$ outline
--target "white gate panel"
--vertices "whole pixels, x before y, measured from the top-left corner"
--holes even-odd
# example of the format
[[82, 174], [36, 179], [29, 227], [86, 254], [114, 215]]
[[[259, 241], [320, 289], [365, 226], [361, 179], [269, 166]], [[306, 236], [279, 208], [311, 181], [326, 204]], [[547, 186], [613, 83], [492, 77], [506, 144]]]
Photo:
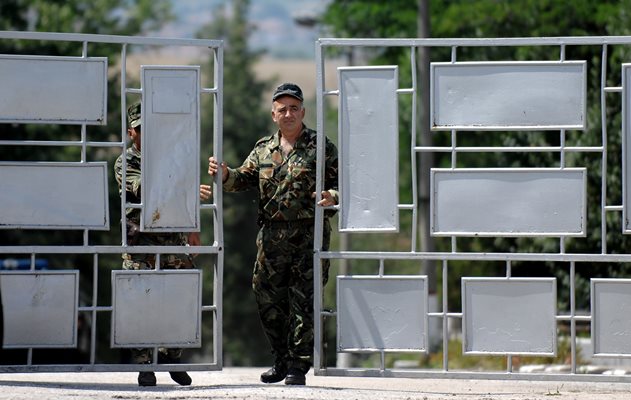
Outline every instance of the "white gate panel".
[[340, 231], [399, 231], [398, 200], [398, 104], [397, 100], [398, 78], [398, 70], [396, 66], [383, 67], [352, 67], [338, 68], [340, 94], [339, 98], [340, 190], [341, 194], [340, 219]]
[[0, 224], [0, 228], [5, 229], [17, 228], [26, 229], [83, 229], [104, 230], [109, 229], [109, 218], [106, 162], [76, 163], [48, 162], [0, 162]]
[[142, 104], [142, 182], [141, 189], [144, 206], [141, 215], [141, 230], [161, 232], [182, 231], [199, 231], [199, 185], [200, 177], [199, 154], [200, 126], [200, 67], [152, 66], [142, 66], [143, 99]]
[[557, 347], [556, 338], [556, 278], [462, 278], [463, 342], [463, 354], [522, 354], [555, 356]]
[[158, 346], [183, 348], [201, 346], [201, 299], [202, 277], [201, 270], [125, 271], [112, 271], [113, 307], [111, 347], [145, 347]]
[[586, 223], [586, 170], [582, 168], [551, 169], [546, 168], [536, 169], [523, 168], [505, 169], [431, 169], [431, 231], [434, 236], [542, 236], [584, 236]]
[[481, 62], [431, 63], [431, 127], [435, 130], [492, 130], [565, 129], [585, 129], [586, 101], [586, 65], [584, 61], [538, 62]]
[[79, 271], [39, 271], [37, 272], [4, 272], [0, 274], [0, 284], [2, 296], [4, 319], [4, 348], [61, 348], [77, 346], [77, 316]]
[[594, 357], [619, 355], [631, 356], [631, 300], [631, 279], [591, 279], [591, 312], [592, 316], [591, 333]]
[[4, 94], [0, 99], [0, 123], [49, 123], [105, 125], [107, 113], [107, 58], [92, 58], [2, 55], [0, 59], [0, 93]]
[[337, 326], [338, 351], [382, 350], [387, 351], [428, 351], [428, 296], [426, 276], [337, 276], [337, 303], [338, 307]]

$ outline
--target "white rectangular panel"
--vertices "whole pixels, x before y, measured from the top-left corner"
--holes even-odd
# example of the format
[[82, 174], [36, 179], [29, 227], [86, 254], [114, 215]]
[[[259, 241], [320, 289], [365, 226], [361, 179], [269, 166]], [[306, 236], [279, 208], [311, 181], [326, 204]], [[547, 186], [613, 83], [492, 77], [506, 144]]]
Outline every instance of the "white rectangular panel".
[[0, 273], [0, 284], [2, 296], [4, 319], [4, 348], [38, 348], [77, 347], [77, 338], [78, 271], [39, 271], [37, 272], [6, 272]]
[[556, 338], [556, 278], [462, 278], [463, 342], [463, 353], [474, 354], [500, 354], [504, 355], [515, 354], [544, 355], [555, 356], [557, 347]]
[[431, 126], [433, 130], [478, 130], [585, 129], [586, 117], [586, 65], [584, 61], [575, 61], [553, 62], [539, 61], [537, 62], [478, 62], [432, 63], [430, 88]]
[[426, 276], [337, 276], [337, 329], [338, 351], [365, 351], [370, 350], [399, 351], [428, 351], [428, 296]]
[[0, 97], [0, 123], [47, 123], [105, 125], [107, 113], [107, 58], [94, 58], [0, 55], [0, 93], [6, 94]]
[[109, 229], [109, 221], [107, 175], [107, 162], [75, 163], [53, 162], [0, 162], [0, 229], [82, 229], [105, 230]]
[[623, 146], [622, 163], [623, 178], [622, 182], [623, 198], [623, 233], [627, 234], [631, 233], [630, 211], [631, 205], [631, 162], [627, 161], [631, 154], [631, 64], [623, 64], [622, 69], [622, 128], [623, 132], [622, 137]]
[[113, 317], [111, 340], [111, 347], [151, 347], [155, 346], [174, 347], [201, 347], [201, 294], [202, 276], [200, 270], [121, 271], [112, 271], [113, 303]]
[[545, 168], [537, 169], [431, 169], [431, 230], [433, 235], [438, 236], [584, 236], [586, 224], [586, 170], [582, 168], [549, 169]]
[[141, 213], [141, 230], [158, 232], [189, 231], [199, 231], [200, 220], [199, 209], [200, 158], [199, 154], [200, 140], [200, 67], [154, 66], [142, 66], [142, 88], [143, 92], [141, 121], [143, 134], [141, 143], [142, 165], [142, 197], [144, 206]]
[[340, 167], [340, 231], [398, 231], [399, 226], [398, 205], [398, 70], [396, 66], [385, 66], [381, 67], [350, 67], [338, 68], [340, 93], [339, 97]]
[[594, 357], [621, 356], [631, 356], [631, 279], [591, 279], [591, 334]]

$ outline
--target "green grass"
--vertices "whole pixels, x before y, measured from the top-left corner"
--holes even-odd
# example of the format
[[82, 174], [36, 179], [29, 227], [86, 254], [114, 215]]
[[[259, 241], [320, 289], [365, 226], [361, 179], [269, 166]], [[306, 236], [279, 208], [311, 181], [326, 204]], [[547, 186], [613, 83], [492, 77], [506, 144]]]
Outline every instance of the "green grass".
[[[473, 355], [463, 355], [462, 350], [462, 344], [460, 340], [450, 340], [448, 344], [448, 370], [483, 371], [487, 372], [500, 371], [507, 371], [507, 357], [491, 355], [487, 356]], [[386, 368], [394, 368], [396, 361], [406, 361], [407, 365], [421, 369], [432, 370], [443, 370], [443, 350], [428, 354], [392, 353], [386, 354], [385, 359]], [[534, 356], [512, 356], [512, 371], [517, 372], [520, 366], [533, 364], [550, 365], [571, 365], [571, 347], [569, 338], [559, 338], [556, 357]], [[364, 368], [377, 368], [380, 364], [380, 357], [378, 353], [371, 355], [355, 355], [355, 362]], [[579, 352], [577, 350], [577, 366], [582, 362]]]

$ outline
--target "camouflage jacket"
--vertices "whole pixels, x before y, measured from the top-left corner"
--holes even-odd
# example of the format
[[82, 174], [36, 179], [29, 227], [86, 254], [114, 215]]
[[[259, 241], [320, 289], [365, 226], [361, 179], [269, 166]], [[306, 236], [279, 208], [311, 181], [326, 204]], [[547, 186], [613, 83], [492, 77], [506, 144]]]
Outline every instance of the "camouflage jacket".
[[[125, 184], [126, 192], [126, 199], [127, 203], [140, 203], [141, 195], [141, 152], [134, 146], [130, 146], [126, 152], [126, 180]], [[115, 176], [119, 189], [119, 194], [122, 193], [122, 167], [123, 165], [122, 156], [119, 156], [116, 161], [114, 168]], [[140, 209], [132, 208], [126, 208], [126, 216], [129, 221], [139, 224], [140, 220]]]
[[[288, 221], [302, 219], [314, 218], [315, 212], [315, 200], [311, 197], [316, 185], [316, 132], [303, 125], [303, 130], [292, 151], [287, 157], [283, 156], [280, 145], [280, 132], [263, 138], [257, 141], [254, 148], [241, 166], [235, 169], [229, 168], [227, 180], [223, 184], [224, 190], [228, 192], [243, 191], [256, 188], [259, 193], [259, 220], [268, 221]], [[324, 190], [330, 190], [337, 202], [338, 198], [338, 156], [336, 147], [327, 137], [325, 148]], [[332, 210], [327, 210], [327, 217], [333, 214]]]
[[[127, 203], [141, 203], [141, 152], [134, 146], [130, 146], [126, 152], [126, 180], [125, 184], [126, 192], [126, 199]], [[183, 233], [173, 232], [166, 233], [140, 232], [134, 240], [135, 244], [140, 245], [185, 245], [187, 242], [187, 235]], [[136, 225], [140, 225], [140, 214], [141, 210], [138, 208], [126, 208], [126, 220]], [[115, 175], [119, 188], [119, 194], [122, 190], [122, 156], [118, 156], [114, 168]], [[130, 239], [128, 234], [128, 241]]]

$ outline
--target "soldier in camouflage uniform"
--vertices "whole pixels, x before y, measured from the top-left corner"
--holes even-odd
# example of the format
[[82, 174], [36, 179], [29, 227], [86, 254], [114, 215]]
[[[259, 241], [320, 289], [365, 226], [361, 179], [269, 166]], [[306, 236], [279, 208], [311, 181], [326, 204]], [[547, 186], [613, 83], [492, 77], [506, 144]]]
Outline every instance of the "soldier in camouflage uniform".
[[[285, 382], [290, 385], [302, 385], [306, 383], [305, 375], [311, 366], [314, 340], [313, 331], [313, 257], [316, 169], [316, 132], [306, 127], [302, 122], [305, 114], [302, 91], [296, 84], [286, 83], [279, 86], [273, 95], [272, 118], [279, 128], [276, 133], [258, 140], [250, 154], [240, 168], [232, 169], [222, 163], [223, 189], [229, 192], [257, 189], [259, 193], [257, 251], [252, 283], [264, 331], [270, 343], [275, 360], [274, 366], [260, 376], [263, 383]], [[326, 138], [324, 188], [319, 205], [326, 206], [337, 204], [338, 198], [337, 186], [338, 182], [337, 150], [334, 144]], [[331, 230], [328, 217], [333, 214], [333, 210], [325, 210], [323, 241], [323, 250], [328, 250]], [[217, 174], [219, 166], [213, 156], [209, 158], [209, 175]], [[323, 284], [327, 282], [329, 262], [323, 260]]]
[[[125, 185], [127, 203], [141, 203], [141, 103], [134, 103], [128, 109], [128, 134], [134, 144], [126, 150], [126, 178]], [[140, 246], [156, 246], [169, 245], [184, 246], [188, 244], [195, 245], [200, 245], [199, 233], [195, 232], [190, 234], [175, 232], [164, 233], [140, 232], [139, 228], [140, 220], [140, 208], [126, 208], [127, 240], [128, 244]], [[123, 255], [123, 268], [129, 270], [138, 270], [155, 269], [156, 254], [146, 254], [130, 253]], [[186, 254], [160, 254], [160, 268], [167, 269], [194, 268], [192, 257]], [[159, 361], [165, 363], [179, 363], [183, 350], [178, 348], [161, 349], [159, 353]], [[152, 363], [152, 353], [151, 349], [132, 349], [132, 358], [135, 363]], [[138, 382], [140, 386], [156, 386], [156, 375], [150, 371], [139, 372]], [[191, 379], [187, 372], [170, 372], [172, 379], [180, 385], [191, 385]], [[114, 169], [120, 192], [122, 188], [122, 177], [123, 159], [121, 154], [116, 161]], [[200, 185], [200, 198], [204, 200], [210, 197], [210, 185]]]

